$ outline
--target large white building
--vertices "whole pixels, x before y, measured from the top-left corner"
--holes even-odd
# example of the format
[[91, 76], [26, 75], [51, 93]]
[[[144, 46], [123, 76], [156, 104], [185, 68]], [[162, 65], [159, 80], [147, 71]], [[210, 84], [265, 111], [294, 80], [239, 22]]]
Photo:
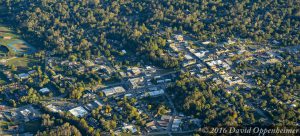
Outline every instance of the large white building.
[[76, 117], [82, 117], [86, 115], [88, 113], [83, 107], [79, 106], [79, 107], [74, 108], [68, 111], [70, 112], [70, 113]]
[[148, 95], [151, 96], [156, 96], [164, 94], [164, 90], [162, 89], [154, 91], [151, 92], [148, 92]]
[[106, 95], [104, 96], [108, 96], [116, 94], [125, 92], [125, 89], [123, 87], [119, 86], [111, 88], [110, 88], [102, 90], [102, 92]]

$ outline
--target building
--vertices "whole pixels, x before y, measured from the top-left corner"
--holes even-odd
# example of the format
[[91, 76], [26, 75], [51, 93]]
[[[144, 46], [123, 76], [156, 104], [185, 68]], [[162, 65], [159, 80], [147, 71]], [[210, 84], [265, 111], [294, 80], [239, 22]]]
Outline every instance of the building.
[[228, 45], [235, 44], [237, 42], [234, 40], [229, 39], [227, 42]]
[[87, 114], [89, 113], [82, 107], [80, 106], [75, 108], [74, 108], [68, 111], [70, 112], [70, 113], [76, 117], [82, 117], [86, 115]]
[[164, 94], [164, 90], [162, 89], [159, 90], [146, 93], [149, 95], [147, 96], [153, 96], [151, 97], [160, 95]]
[[201, 43], [204, 45], [207, 45], [211, 43], [211, 41], [206, 41]]
[[177, 41], [181, 42], [185, 40], [184, 39], [182, 35], [175, 35], [174, 37]]
[[138, 67], [134, 67], [129, 71], [135, 76], [136, 76], [140, 74], [141, 74], [141, 72], [139, 68]]
[[192, 60], [193, 58], [191, 55], [187, 54], [183, 56], [186, 58], [184, 59], [188, 60]]
[[125, 89], [123, 87], [119, 86], [111, 88], [110, 88], [102, 90], [102, 91], [105, 95], [106, 96], [110, 96], [116, 94], [125, 92]]
[[50, 111], [55, 112], [63, 112], [55, 106], [51, 104], [46, 106]]
[[37, 70], [32, 70], [27, 73], [30, 75], [31, 75], [37, 72], [35, 71]]
[[191, 59], [193, 60], [184, 61], [182, 65], [184, 67], [190, 66], [191, 65], [196, 64], [196, 60], [195, 59]]
[[139, 88], [142, 84], [144, 80], [144, 78], [143, 77], [139, 77], [137, 78], [133, 78], [128, 80], [129, 82], [129, 87], [133, 89]]
[[10, 36], [4, 36], [3, 39], [5, 40], [9, 40], [13, 38]]
[[136, 133], [137, 131], [136, 127], [132, 125], [125, 125], [125, 126], [121, 128], [124, 130], [126, 130], [132, 132], [132, 133]]
[[38, 91], [44, 94], [45, 93], [49, 93], [51, 91], [47, 88], [43, 88]]
[[22, 73], [17, 76], [21, 79], [25, 79], [29, 78], [29, 74], [25, 73]]
[[173, 121], [172, 127], [172, 131], [178, 131], [179, 129], [180, 123], [181, 125], [181, 119], [176, 119], [176, 117]]
[[19, 112], [23, 115], [25, 122], [28, 122], [29, 120], [29, 118], [32, 112], [30, 110], [26, 109]]
[[172, 116], [168, 115], [162, 115], [161, 118], [161, 120], [169, 122], [172, 118]]

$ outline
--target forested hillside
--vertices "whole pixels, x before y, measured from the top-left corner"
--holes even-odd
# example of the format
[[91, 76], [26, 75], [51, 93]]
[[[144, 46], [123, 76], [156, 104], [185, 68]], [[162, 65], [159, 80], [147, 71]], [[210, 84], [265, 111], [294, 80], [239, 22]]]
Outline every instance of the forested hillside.
[[[263, 42], [275, 40], [279, 41], [281, 46], [291, 46], [300, 44], [299, 38], [300, 2], [296, 0], [271, 0], [267, 1], [253, 0], [191, 0], [187, 1], [183, 0], [131, 0], [127, 1], [121, 0], [112, 1], [104, 0], [46, 0], [42, 1], [38, 0], [6, 0], [4, 3], [10, 14], [8, 20], [17, 26], [19, 26], [25, 37], [29, 37], [39, 44], [40, 48], [46, 48], [55, 49], [55, 52], [61, 54], [77, 53], [87, 56], [98, 53], [98, 51], [104, 52], [107, 56], [118, 54], [120, 48], [126, 48], [137, 52], [137, 54], [145, 53], [143, 59], [150, 59], [165, 67], [173, 67], [177, 65], [176, 61], [167, 56], [162, 56], [162, 49], [165, 45], [165, 41], [166, 37], [155, 35], [160, 31], [166, 31], [169, 35], [174, 32], [187, 32], [192, 34], [200, 40], [223, 41], [230, 37], [249, 38], [259, 42]], [[118, 42], [117, 46], [113, 46], [108, 42], [112, 40]]]

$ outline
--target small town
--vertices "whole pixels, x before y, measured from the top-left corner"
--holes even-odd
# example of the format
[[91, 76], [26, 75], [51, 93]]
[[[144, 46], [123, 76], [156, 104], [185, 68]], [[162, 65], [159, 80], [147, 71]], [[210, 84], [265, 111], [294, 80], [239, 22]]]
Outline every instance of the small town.
[[[105, 125], [104, 127], [113, 127], [115, 135], [125, 131], [134, 134], [153, 135], [157, 134], [180, 133], [192, 132], [202, 125], [203, 120], [191, 116], [187, 116], [177, 111], [172, 101], [174, 97], [166, 92], [175, 82], [181, 73], [189, 73], [190, 75], [224, 88], [225, 93], [234, 97], [238, 97], [237, 95], [247, 95], [249, 90], [255, 87], [258, 81], [253, 79], [252, 75], [263, 73], [263, 68], [270, 64], [283, 61], [282, 53], [287, 52], [293, 55], [299, 54], [299, 49], [280, 49], [260, 48], [256, 44], [246, 40], [236, 39], [231, 39], [224, 43], [213, 43], [209, 41], [202, 42], [193, 40], [191, 37], [179, 34], [174, 34], [171, 39], [166, 40], [168, 46], [165, 52], [169, 55], [180, 60], [180, 69], [174, 69], [166, 70], [147, 65], [139, 65], [125, 68], [119, 65], [115, 65], [105, 57], [92, 57], [93, 59], [78, 61], [74, 58], [64, 59], [51, 56], [51, 53], [45, 52], [44, 60], [40, 60], [45, 63], [45, 75], [42, 74], [44, 70], [40, 67], [36, 67], [23, 72], [4, 70], [2, 72], [11, 83], [1, 87], [2, 94], [5, 98], [9, 99], [8, 103], [14, 103], [33, 92], [27, 86], [32, 84], [37, 87], [38, 94], [32, 94], [29, 99], [35, 99], [36, 95], [41, 96], [41, 105], [26, 105], [19, 108], [13, 108], [3, 105], [1, 107], [1, 118], [19, 125], [9, 125], [8, 131], [14, 131], [23, 132], [26, 122], [41, 118], [41, 112], [45, 111], [57, 114], [62, 113], [73, 116], [72, 118], [78, 119], [85, 118], [88, 125], [94, 128], [100, 128], [100, 124]], [[261, 107], [262, 103], [262, 98], [255, 97], [247, 100], [245, 105], [259, 116], [263, 123], [267, 123], [272, 124], [272, 119], [270, 119], [268, 114], [272, 109]], [[67, 98], [64, 92], [69, 90], [59, 89], [57, 88], [67, 88], [75, 84], [81, 84], [79, 77], [88, 73], [94, 75], [98, 75], [100, 81], [93, 81], [93, 85], [79, 87], [80, 94], [72, 94]], [[279, 99], [278, 102], [295, 109], [300, 99], [295, 94], [287, 103]], [[233, 106], [225, 97], [221, 99], [229, 106]], [[300, 65], [292, 62], [296, 70], [300, 71]], [[239, 93], [239, 88], [244, 88], [245, 91]], [[2, 61], [2, 65], [6, 65], [6, 61]], [[140, 124], [145, 127], [136, 127]], [[96, 118], [101, 118], [100, 123]], [[276, 41], [272, 41], [270, 44], [276, 43]], [[124, 49], [122, 52], [127, 53]], [[10, 90], [17, 90], [13, 92]]]
[[[106, 135], [118, 136], [129, 135], [157, 136], [166, 135], [185, 135], [190, 136], [207, 135], [208, 131], [201, 131], [201, 128], [227, 127], [242, 128], [246, 126], [256, 126], [264, 128], [275, 127], [287, 127], [298, 128], [300, 124], [300, 81], [300, 44], [296, 45], [299, 28], [284, 30], [274, 30], [264, 25], [260, 19], [273, 20], [269, 12], [254, 19], [248, 16], [246, 26], [241, 26], [240, 34], [227, 34], [220, 24], [211, 22], [216, 21], [208, 16], [213, 13], [215, 17], [223, 16], [222, 10], [228, 14], [220, 5], [227, 2], [208, 2], [209, 13], [197, 14], [190, 1], [188, 6], [182, 3], [182, 7], [170, 1], [161, 3], [157, 8], [154, 3], [160, 2], [131, 2], [138, 5], [119, 2], [104, 2], [95, 10], [96, 5], [81, 0], [77, 6], [75, 1], [68, 4], [62, 2], [26, 2], [22, 1], [0, 2], [8, 7], [0, 6], [0, 38], [0, 135], [22, 135], [26, 136], [59, 135], [91, 135], [95, 136]], [[10, 26], [8, 22], [12, 15], [20, 21], [16, 24]], [[142, 11], [144, 5], [150, 5], [158, 9]], [[246, 30], [256, 31], [253, 37], [244, 34]], [[234, 29], [230, 24], [239, 20], [234, 18], [232, 22], [228, 21], [228, 29]], [[207, 33], [212, 29], [220, 29], [221, 33]], [[47, 17], [48, 12], [55, 12], [56, 16]], [[210, 25], [193, 24], [194, 20]], [[255, 9], [255, 5], [246, 5], [244, 7]], [[45, 28], [39, 27], [40, 23], [46, 23]], [[168, 6], [168, 11], [163, 10], [161, 6]], [[34, 11], [29, 12], [27, 6], [32, 7]], [[149, 19], [140, 16], [150, 14]], [[257, 20], [255, 24], [248, 24], [252, 20]], [[85, 14], [84, 20], [79, 13]], [[33, 18], [42, 18], [35, 22]], [[279, 22], [269, 21], [274, 25]], [[283, 35], [287, 32], [292, 35]], [[285, 41], [281, 38], [294, 41]], [[221, 17], [220, 21], [226, 21]], [[293, 18], [287, 21], [293, 22]], [[26, 18], [27, 22], [22, 22]], [[72, 25], [67, 24], [72, 21]]]

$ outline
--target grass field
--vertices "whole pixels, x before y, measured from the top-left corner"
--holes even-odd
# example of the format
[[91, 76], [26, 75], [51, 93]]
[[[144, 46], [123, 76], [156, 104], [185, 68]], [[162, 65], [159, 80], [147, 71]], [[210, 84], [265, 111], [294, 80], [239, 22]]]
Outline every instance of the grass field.
[[30, 54], [35, 52], [35, 48], [33, 47], [23, 40], [22, 39], [19, 35], [16, 34], [11, 30], [7, 27], [3, 25], [0, 24], [0, 45], [2, 45], [6, 46], [12, 51], [18, 54]]
[[35, 60], [27, 58], [28, 57], [21, 57], [17, 58], [9, 59], [6, 64], [8, 65], [12, 65], [12, 64], [16, 66], [17, 67], [26, 67], [30, 66], [30, 63], [34, 63], [35, 61]]

